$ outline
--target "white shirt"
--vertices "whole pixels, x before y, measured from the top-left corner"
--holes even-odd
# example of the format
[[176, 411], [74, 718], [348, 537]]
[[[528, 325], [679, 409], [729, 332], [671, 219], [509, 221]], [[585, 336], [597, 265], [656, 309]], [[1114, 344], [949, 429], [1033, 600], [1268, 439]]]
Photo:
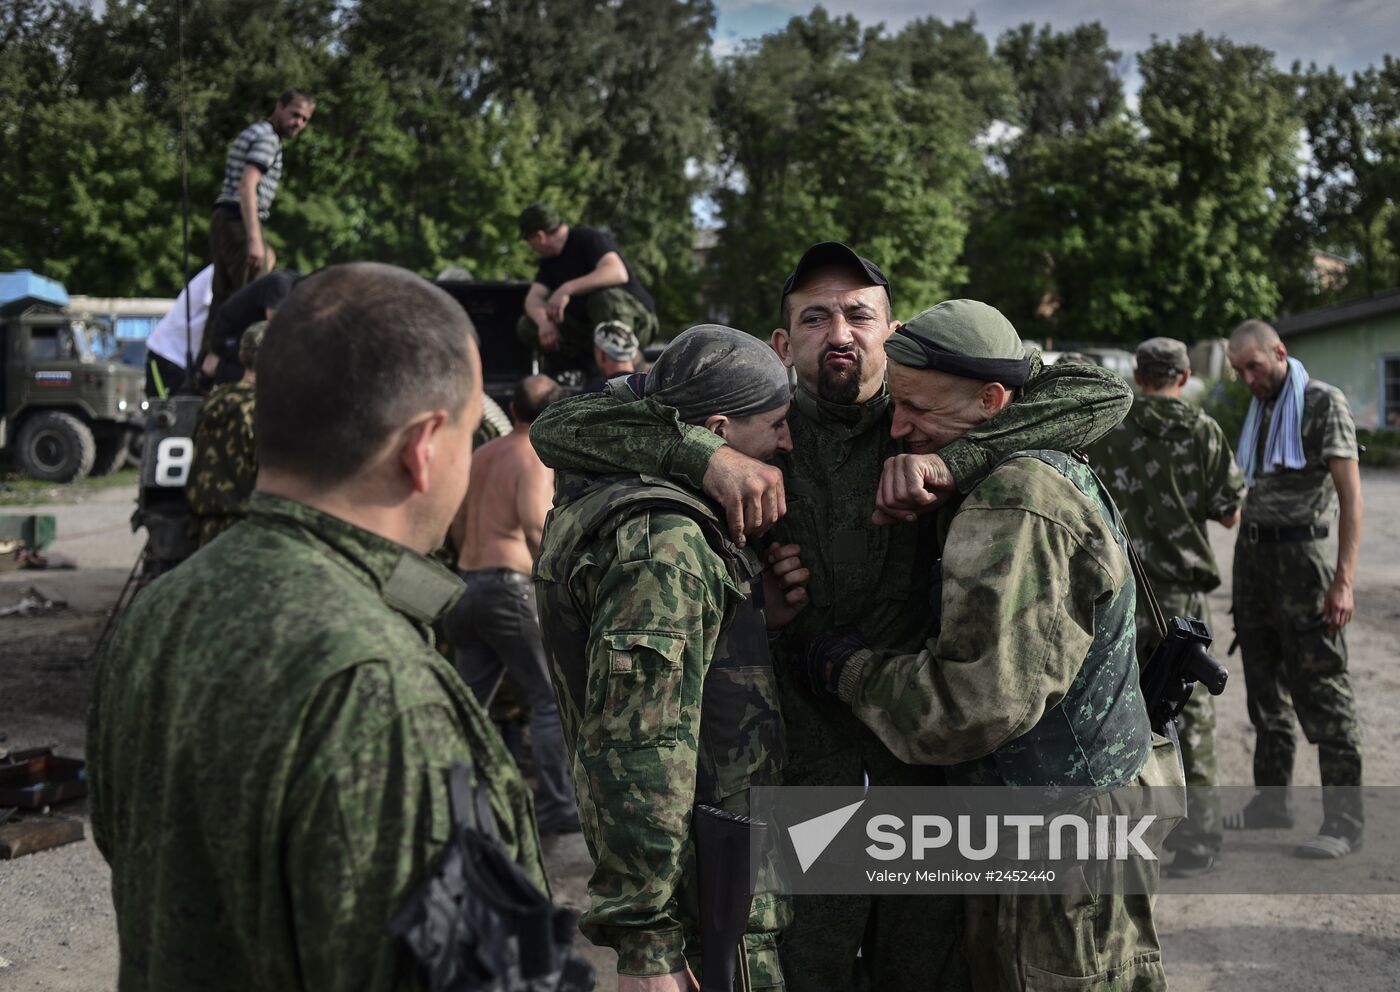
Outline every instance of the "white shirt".
[[189, 349], [191, 354], [198, 356], [212, 297], [213, 265], [201, 270], [178, 295], [172, 308], [153, 329], [147, 340], [147, 349], [183, 369], [185, 365], [186, 341], [185, 303], [187, 291], [190, 295]]

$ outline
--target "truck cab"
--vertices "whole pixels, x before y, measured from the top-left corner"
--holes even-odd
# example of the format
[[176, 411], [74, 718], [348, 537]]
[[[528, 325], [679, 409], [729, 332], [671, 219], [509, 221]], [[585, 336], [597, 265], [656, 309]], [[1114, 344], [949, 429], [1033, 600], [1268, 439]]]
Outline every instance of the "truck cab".
[[123, 464], [131, 438], [141, 428], [145, 407], [142, 370], [98, 357], [104, 327], [69, 309], [63, 288], [27, 273], [15, 273], [31, 277], [20, 287], [23, 291], [0, 304], [0, 448], [7, 449], [18, 466], [33, 477], [52, 482], [67, 482], [114, 470]]

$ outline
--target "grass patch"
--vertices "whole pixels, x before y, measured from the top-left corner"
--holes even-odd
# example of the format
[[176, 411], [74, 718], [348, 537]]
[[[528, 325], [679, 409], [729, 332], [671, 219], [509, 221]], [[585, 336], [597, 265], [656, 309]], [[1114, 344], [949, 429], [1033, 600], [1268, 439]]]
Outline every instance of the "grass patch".
[[112, 488], [137, 485], [139, 478], [139, 470], [133, 466], [101, 477], [91, 477], [74, 483], [58, 484], [34, 479], [7, 464], [0, 466], [0, 506], [29, 506], [53, 503], [77, 502], [87, 494]]

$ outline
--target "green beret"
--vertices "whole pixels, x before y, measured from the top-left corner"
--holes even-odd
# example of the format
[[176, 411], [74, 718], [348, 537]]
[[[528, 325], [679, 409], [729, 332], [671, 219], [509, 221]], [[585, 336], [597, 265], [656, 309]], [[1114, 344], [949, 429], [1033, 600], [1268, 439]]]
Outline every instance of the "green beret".
[[542, 203], [535, 203], [526, 207], [519, 216], [519, 225], [521, 237], [525, 238], [540, 230], [549, 231], [562, 224], [562, 217], [552, 206]]
[[918, 315], [891, 335], [884, 344], [888, 359], [896, 364], [917, 369], [931, 369], [981, 381], [995, 381], [1011, 387], [1021, 386], [1029, 376], [1029, 366], [1020, 337], [1010, 322], [995, 308], [974, 300], [951, 300], [940, 303]]

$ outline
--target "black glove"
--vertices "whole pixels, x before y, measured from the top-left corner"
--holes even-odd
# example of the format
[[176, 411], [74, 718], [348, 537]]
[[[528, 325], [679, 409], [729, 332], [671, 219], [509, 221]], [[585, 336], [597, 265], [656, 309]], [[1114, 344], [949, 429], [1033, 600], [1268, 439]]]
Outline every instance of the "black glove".
[[824, 632], [811, 639], [797, 662], [797, 676], [809, 693], [819, 696], [827, 692], [834, 696], [837, 692], [841, 675], [846, 663], [853, 654], [869, 646], [859, 629], [854, 626], [846, 625]]

